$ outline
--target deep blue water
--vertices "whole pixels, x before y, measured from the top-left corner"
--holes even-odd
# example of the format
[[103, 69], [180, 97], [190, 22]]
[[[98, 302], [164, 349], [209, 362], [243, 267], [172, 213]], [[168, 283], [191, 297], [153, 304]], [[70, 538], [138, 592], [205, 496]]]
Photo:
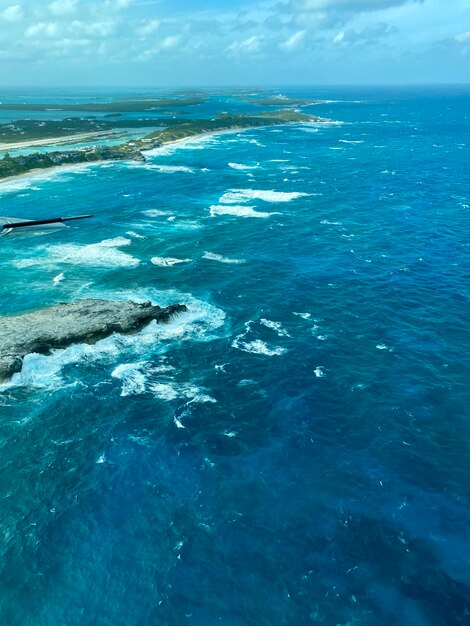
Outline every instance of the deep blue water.
[[[0, 624], [89, 626], [272, 625], [449, 626], [470, 624], [470, 454], [469, 331], [470, 89], [331, 89], [282, 91], [288, 95], [336, 100], [306, 109], [338, 122], [326, 125], [305, 124], [216, 135], [154, 152], [145, 165], [111, 163], [0, 184], [1, 214], [17, 216], [93, 212], [96, 219], [49, 237], [0, 239], [1, 313], [12, 313], [65, 300], [98, 297], [187, 303], [190, 311], [166, 327], [151, 326], [139, 334], [25, 359], [23, 372], [0, 391]], [[200, 110], [207, 115], [237, 101], [222, 93]]]

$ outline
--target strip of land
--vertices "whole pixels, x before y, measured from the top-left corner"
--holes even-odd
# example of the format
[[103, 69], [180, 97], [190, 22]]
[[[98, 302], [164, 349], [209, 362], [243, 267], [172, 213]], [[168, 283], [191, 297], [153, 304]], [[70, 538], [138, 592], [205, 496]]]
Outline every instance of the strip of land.
[[[234, 131], [255, 128], [282, 125], [292, 123], [320, 122], [325, 121], [318, 117], [289, 110], [274, 111], [255, 114], [221, 114], [212, 119], [199, 119], [183, 121], [174, 119], [168, 127], [151, 133], [142, 138], [126, 142], [115, 146], [97, 145], [69, 150], [13, 156], [7, 154], [0, 161], [0, 179], [9, 178], [39, 170], [44, 170], [60, 166], [93, 163], [101, 161], [112, 161], [125, 160], [146, 161], [144, 152], [171, 143], [203, 135], [226, 131]], [[168, 120], [159, 119], [161, 126]]]
[[140, 100], [82, 103], [0, 103], [0, 110], [33, 111], [73, 111], [108, 112], [143, 112], [165, 107], [180, 107], [197, 105], [205, 103], [205, 98], [195, 97], [189, 97], [185, 98], [145, 99]]
[[115, 135], [115, 131], [109, 130], [111, 131], [106, 131], [87, 133], [81, 133], [64, 136], [54, 137], [42, 139], [36, 139], [10, 143], [0, 143], [0, 151], [5, 151], [17, 149], [25, 149], [35, 147], [82, 142], [86, 142], [108, 138], [110, 138]]

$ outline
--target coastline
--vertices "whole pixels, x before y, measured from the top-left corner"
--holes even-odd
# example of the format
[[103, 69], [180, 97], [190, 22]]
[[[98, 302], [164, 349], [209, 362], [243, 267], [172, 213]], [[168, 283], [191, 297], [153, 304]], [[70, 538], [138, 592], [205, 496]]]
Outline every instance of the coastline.
[[[79, 163], [56, 165], [52, 167], [42, 168], [38, 168], [19, 174], [2, 178], [0, 180], [0, 185], [5, 182], [13, 182], [19, 180], [30, 178], [35, 178], [47, 173], [71, 170], [93, 166], [99, 166], [104, 163], [119, 163], [133, 160], [129, 159], [104, 160], [88, 161], [83, 163]], [[269, 128], [272, 126], [265, 126], [241, 127], [215, 131], [210, 131], [192, 135], [177, 139], [163, 142], [160, 146], [142, 150], [142, 154], [150, 153], [167, 146], [175, 145], [211, 136], [215, 136], [223, 134], [234, 133], [253, 130], [254, 129]], [[279, 126], [288, 125], [288, 124], [279, 124]]]

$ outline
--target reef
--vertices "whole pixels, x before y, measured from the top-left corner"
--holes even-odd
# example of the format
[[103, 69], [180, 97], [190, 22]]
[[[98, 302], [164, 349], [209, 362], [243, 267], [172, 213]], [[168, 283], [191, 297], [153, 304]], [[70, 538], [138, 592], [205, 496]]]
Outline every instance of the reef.
[[24, 356], [31, 353], [49, 354], [52, 349], [65, 348], [75, 343], [87, 343], [91, 344], [116, 332], [125, 334], [137, 332], [154, 319], [158, 323], [167, 323], [175, 316], [187, 310], [184, 304], [174, 304], [164, 308], [153, 305], [149, 302], [142, 303], [110, 301], [99, 299], [86, 299], [79, 301], [59, 304], [24, 314], [0, 317], [0, 381], [5, 381], [15, 373], [21, 371]]

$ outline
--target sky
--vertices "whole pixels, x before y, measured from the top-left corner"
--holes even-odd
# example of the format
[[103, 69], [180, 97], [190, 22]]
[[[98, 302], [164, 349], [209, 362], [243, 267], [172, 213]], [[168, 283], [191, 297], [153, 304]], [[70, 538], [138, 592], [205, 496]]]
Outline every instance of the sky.
[[5, 87], [28, 86], [176, 87], [359, 84], [470, 83], [470, 0], [254, 0], [27, 0], [0, 0], [0, 85]]

